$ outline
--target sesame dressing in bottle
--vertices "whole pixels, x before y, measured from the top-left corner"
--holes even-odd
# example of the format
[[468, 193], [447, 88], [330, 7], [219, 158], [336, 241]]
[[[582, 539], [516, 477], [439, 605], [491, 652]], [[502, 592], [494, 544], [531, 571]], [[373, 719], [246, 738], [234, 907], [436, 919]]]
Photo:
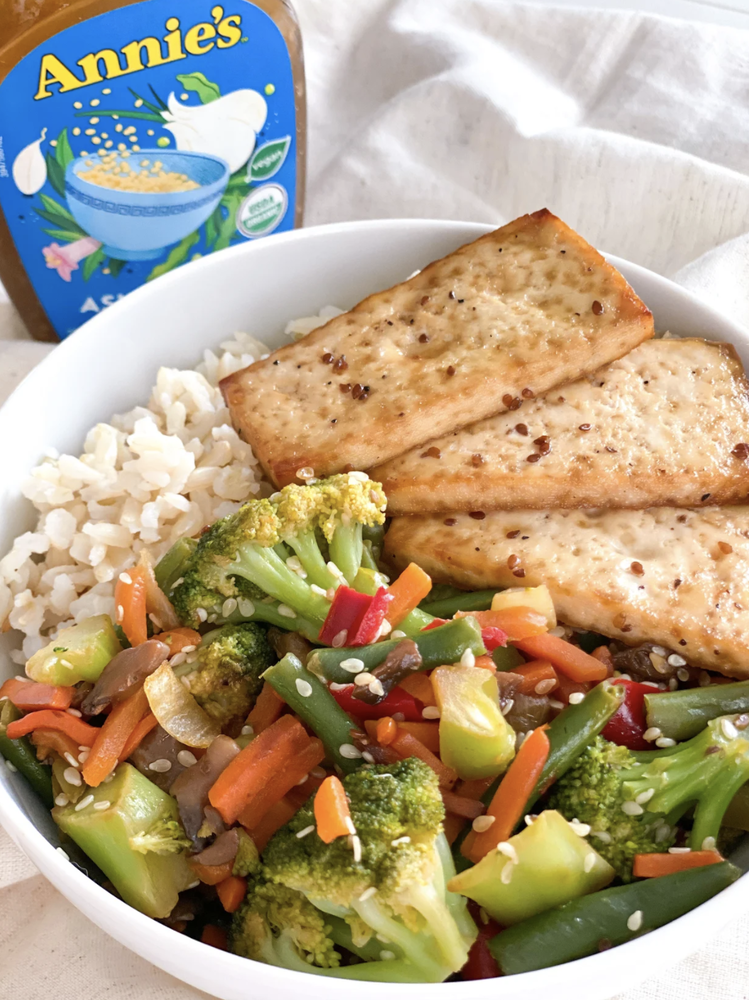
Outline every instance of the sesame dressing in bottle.
[[301, 38], [297, 20], [289, 0], [11, 0], [1, 0], [0, 17], [0, 278], [34, 337], [45, 340], [59, 340], [135, 288], [201, 256], [302, 224], [306, 134], [305, 87]]

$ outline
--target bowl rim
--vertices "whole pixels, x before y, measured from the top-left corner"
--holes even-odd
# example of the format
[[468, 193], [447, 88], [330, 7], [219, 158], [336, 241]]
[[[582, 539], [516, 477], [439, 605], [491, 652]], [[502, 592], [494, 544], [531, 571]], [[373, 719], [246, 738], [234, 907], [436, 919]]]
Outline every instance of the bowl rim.
[[[614, 990], [637, 980], [631, 971], [647, 963], [653, 933], [657, 933], [665, 968], [707, 943], [725, 924], [749, 908], [749, 883], [744, 876], [714, 897], [666, 925], [618, 947], [557, 966], [493, 980], [407, 985], [417, 1000], [431, 1000], [435, 987], [463, 1000], [488, 1000], [501, 994], [507, 980], [513, 997], [573, 987], [596, 980], [616, 982]], [[131, 924], [136, 936], [154, 942], [146, 961], [173, 974], [174, 962], [163, 964], [157, 956], [166, 952], [189, 965], [209, 956], [202, 949], [210, 947], [162, 925], [115, 897], [70, 863], [43, 835], [19, 804], [0, 786], [0, 822], [17, 845], [85, 917], [92, 911], [110, 913], [107, 923]], [[99, 339], [114, 309], [127, 309], [127, 302], [153, 295], [168, 296], [171, 285], [178, 285], [192, 269], [220, 266], [220, 258], [210, 255], [161, 277], [158, 283], [141, 286], [115, 305], [88, 320], [29, 372], [0, 408], [4, 412], [20, 392], [44, 381], [60, 356], [101, 346]], [[380, 230], [398, 232], [411, 225], [436, 234], [454, 232], [467, 242], [495, 229], [496, 225], [455, 220], [409, 218], [365, 220], [333, 223], [274, 234], [272, 244], [310, 241], [322, 236], [358, 231], [363, 234]], [[744, 328], [678, 284], [641, 266], [613, 255], [603, 254], [612, 265], [625, 271], [628, 281], [642, 276], [661, 291], [694, 307], [701, 315], [730, 330], [731, 335], [749, 343], [749, 334]], [[225, 970], [229, 978], [237, 979], [242, 972], [263, 988], [302, 989], [301, 973], [259, 963], [211, 948], [211, 966], [219, 975]], [[243, 242], [221, 254], [261, 253], [265, 240]], [[368, 1000], [380, 996], [383, 983], [356, 982], [356, 989]], [[325, 995], [350, 986], [352, 981], [324, 979]], [[699, 926], [700, 940], [687, 928], [689, 924]], [[77, 899], [85, 899], [89, 906], [80, 908]], [[308, 988], [316, 997], [324, 994]], [[622, 977], [613, 981], [612, 974]]]
[[81, 177], [76, 171], [77, 166], [93, 159], [98, 159], [98, 152], [89, 155], [77, 157], [68, 164], [65, 171], [65, 181], [72, 187], [91, 197], [103, 200], [102, 192], [106, 192], [106, 199], [118, 202], [122, 199], [124, 204], [128, 204], [133, 197], [139, 204], [148, 205], [154, 203], [148, 199], [169, 203], [185, 202], [185, 196], [208, 196], [227, 184], [231, 175], [229, 165], [224, 159], [215, 155], [172, 149], [160, 150], [154, 146], [137, 150], [137, 157], [149, 154], [161, 156], [168, 154], [216, 163], [222, 167], [222, 172], [216, 180], [187, 191], [167, 192], [147, 192], [120, 190], [95, 184]]

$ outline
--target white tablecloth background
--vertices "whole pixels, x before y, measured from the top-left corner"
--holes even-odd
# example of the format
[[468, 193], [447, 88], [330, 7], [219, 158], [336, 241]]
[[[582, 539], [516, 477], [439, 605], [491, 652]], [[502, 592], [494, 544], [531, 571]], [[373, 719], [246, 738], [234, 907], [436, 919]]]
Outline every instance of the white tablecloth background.
[[[309, 177], [306, 224], [391, 216], [437, 217], [500, 223], [547, 205], [596, 245], [678, 279], [740, 321], [749, 324], [749, 117], [749, 32], [623, 12], [518, 6], [496, 0], [295, 0], [304, 31], [309, 95]], [[189, 1000], [202, 996], [129, 953], [100, 932], [50, 887], [0, 830], [0, 999], [33, 1000], [53, 994], [59, 1000]], [[697, 955], [619, 1000], [745, 1000], [749, 994], [749, 918], [735, 923]], [[0, 297], [0, 400], [52, 348], [30, 341], [12, 307]]]

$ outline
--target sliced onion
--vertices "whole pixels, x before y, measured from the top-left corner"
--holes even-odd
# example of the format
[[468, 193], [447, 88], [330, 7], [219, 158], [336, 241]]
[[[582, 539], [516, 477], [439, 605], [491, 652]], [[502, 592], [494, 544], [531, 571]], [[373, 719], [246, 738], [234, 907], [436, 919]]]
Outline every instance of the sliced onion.
[[144, 571], [146, 586], [146, 609], [156, 627], [161, 631], [167, 631], [181, 626], [181, 622], [177, 616], [173, 606], [159, 586], [157, 582], [150, 557], [146, 551], [142, 549], [139, 559], [139, 565]]
[[168, 663], [163, 663], [153, 674], [146, 679], [144, 686], [151, 710], [162, 728], [177, 740], [191, 747], [208, 747], [216, 737], [220, 735], [220, 726], [207, 715], [177, 677]]

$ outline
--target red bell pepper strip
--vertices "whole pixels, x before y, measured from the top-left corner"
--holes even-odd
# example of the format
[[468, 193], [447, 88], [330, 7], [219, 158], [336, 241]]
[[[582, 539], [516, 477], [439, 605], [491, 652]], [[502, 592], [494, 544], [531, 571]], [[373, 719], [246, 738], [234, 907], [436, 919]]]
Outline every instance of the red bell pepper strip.
[[478, 928], [479, 933], [469, 952], [468, 959], [460, 973], [462, 980], [467, 981], [494, 978], [502, 975], [498, 965], [488, 947], [488, 941], [502, 931], [502, 927], [479, 908], [473, 901], [469, 901], [469, 910]]
[[503, 647], [507, 645], [508, 635], [503, 629], [495, 626], [482, 628], [482, 640], [489, 654], [498, 647]]
[[351, 695], [355, 685], [351, 684], [339, 689], [329, 688], [331, 694], [338, 704], [345, 712], [358, 720], [375, 720], [401, 713], [405, 721], [423, 721], [422, 706], [414, 697], [399, 686], [394, 687], [382, 701], [375, 705], [371, 705]]
[[644, 740], [643, 736], [647, 728], [644, 698], [646, 694], [652, 694], [655, 689], [652, 686], [624, 679], [617, 679], [612, 683], [625, 688], [625, 697], [620, 707], [608, 722], [601, 734], [605, 739], [634, 751], [654, 749], [652, 744]]
[[364, 614], [353, 638], [349, 638], [348, 645], [354, 646], [367, 645], [376, 641], [389, 606], [394, 599], [385, 587], [380, 587], [372, 598], [368, 608]]
[[373, 600], [372, 596], [360, 593], [342, 584], [337, 589], [329, 611], [319, 635], [319, 642], [328, 646], [346, 646], [353, 645], [352, 640], [356, 635]]
[[425, 631], [433, 629], [447, 623], [448, 619], [434, 618], [430, 623], [422, 628], [421, 631]]

